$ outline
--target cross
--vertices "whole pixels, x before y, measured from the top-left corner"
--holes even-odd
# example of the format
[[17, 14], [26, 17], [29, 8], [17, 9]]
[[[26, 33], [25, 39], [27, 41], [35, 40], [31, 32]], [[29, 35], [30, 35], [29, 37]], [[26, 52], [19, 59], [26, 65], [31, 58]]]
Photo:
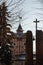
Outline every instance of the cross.
[[[37, 47], [37, 23], [39, 22], [36, 18], [36, 21], [32, 21], [36, 23], [36, 45]], [[38, 48], [36, 48], [36, 49], [37, 49]]]
[[36, 39], [37, 37], [37, 23], [39, 22], [36, 18], [36, 21], [32, 21], [36, 23]]
[[36, 23], [36, 32], [37, 30], [37, 24], [39, 21], [38, 22], [36, 18], [36, 21], [32, 21]]

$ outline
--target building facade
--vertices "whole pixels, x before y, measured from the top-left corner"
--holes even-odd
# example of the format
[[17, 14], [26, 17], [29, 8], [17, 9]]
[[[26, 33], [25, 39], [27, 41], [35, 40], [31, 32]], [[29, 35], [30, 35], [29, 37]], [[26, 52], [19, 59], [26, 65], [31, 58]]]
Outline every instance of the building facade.
[[[21, 24], [19, 24], [18, 28], [16, 33], [14, 33], [13, 38], [14, 49], [12, 50], [14, 50], [15, 60], [14, 64], [17, 65], [17, 64], [20, 65], [25, 65], [29, 63], [31, 65], [34, 63], [32, 63], [33, 59], [33, 50], [32, 45], [33, 47], [32, 42], [33, 44], [33, 38], [32, 40], [33, 36], [32, 38], [32, 32], [30, 31], [27, 32], [29, 33], [25, 32], [27, 33], [23, 33], [23, 30]], [[29, 62], [28, 63], [24, 61], [28, 60], [26, 61], [28, 61], [29, 58]], [[28, 51], [28, 52], [27, 53], [27, 51]]]
[[23, 30], [21, 24], [19, 24], [17, 31], [17, 33], [14, 33], [13, 41], [14, 45], [14, 54], [17, 55], [25, 54], [25, 47], [26, 37], [26, 33], [23, 33]]

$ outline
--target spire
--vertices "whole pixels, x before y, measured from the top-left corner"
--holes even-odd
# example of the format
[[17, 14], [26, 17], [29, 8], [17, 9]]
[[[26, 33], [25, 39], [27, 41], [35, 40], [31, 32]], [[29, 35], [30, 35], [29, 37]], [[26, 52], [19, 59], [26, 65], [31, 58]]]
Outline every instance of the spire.
[[17, 31], [18, 32], [23, 32], [23, 30], [21, 24], [19, 24]]

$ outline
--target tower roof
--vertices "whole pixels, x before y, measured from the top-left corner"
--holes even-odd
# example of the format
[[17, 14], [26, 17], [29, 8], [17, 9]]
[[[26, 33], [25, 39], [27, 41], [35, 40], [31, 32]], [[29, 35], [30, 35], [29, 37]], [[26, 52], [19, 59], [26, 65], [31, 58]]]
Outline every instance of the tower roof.
[[18, 32], [23, 32], [23, 30], [21, 24], [19, 24], [17, 31]]

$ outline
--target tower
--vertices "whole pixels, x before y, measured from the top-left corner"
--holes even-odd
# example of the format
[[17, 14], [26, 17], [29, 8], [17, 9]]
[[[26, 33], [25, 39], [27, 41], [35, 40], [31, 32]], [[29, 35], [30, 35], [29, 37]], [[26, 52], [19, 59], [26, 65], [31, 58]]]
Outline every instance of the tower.
[[37, 34], [36, 43], [36, 62], [37, 64], [35, 65], [43, 65], [43, 31], [39, 30], [37, 30]]
[[21, 24], [19, 24], [17, 31], [17, 37], [20, 38], [23, 36], [23, 30]]
[[33, 65], [33, 50], [32, 43], [33, 45], [32, 33], [31, 31], [27, 31], [26, 36], [26, 60], [25, 65]]
[[23, 30], [21, 25], [20, 23], [17, 30], [17, 34], [18, 32], [22, 32], [23, 34]]

